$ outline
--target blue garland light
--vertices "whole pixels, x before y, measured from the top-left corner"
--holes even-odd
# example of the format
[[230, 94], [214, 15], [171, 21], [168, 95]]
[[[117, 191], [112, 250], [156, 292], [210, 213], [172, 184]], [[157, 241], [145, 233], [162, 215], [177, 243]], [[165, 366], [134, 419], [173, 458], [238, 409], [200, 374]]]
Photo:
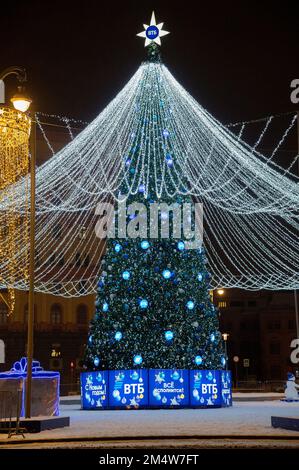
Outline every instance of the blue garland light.
[[143, 361], [143, 360], [142, 356], [138, 354], [139, 355], [135, 355], [133, 359], [135, 365], [140, 365]]
[[122, 338], [122, 333], [119, 331], [117, 331], [114, 336], [114, 337], [116, 341], [120, 341]]
[[165, 338], [167, 341], [171, 341], [173, 339], [174, 335], [172, 331], [169, 330], [165, 332]]
[[109, 308], [109, 306], [107, 302], [104, 302], [102, 309], [104, 312], [107, 312]]
[[148, 306], [148, 301], [146, 299], [142, 299], [139, 303], [139, 306], [143, 309], [147, 308]]
[[141, 248], [145, 250], [149, 248], [150, 245], [148, 241], [145, 240], [141, 242]]
[[100, 363], [100, 359], [97, 357], [95, 357], [93, 362], [94, 362], [95, 367], [98, 367]]
[[130, 272], [128, 271], [124, 271], [122, 274], [123, 279], [125, 280], [129, 280], [130, 278]]
[[179, 243], [178, 241], [177, 248], [181, 251], [183, 251], [185, 249], [185, 245], [184, 242], [180, 241]]
[[189, 310], [195, 309], [194, 308], [195, 304], [194, 303], [192, 300], [189, 300], [186, 305]]
[[198, 355], [197, 355], [194, 360], [195, 364], [197, 365], [201, 365], [203, 361], [202, 356]]
[[167, 269], [163, 271], [162, 274], [165, 279], [170, 279], [172, 274], [170, 270]]
[[114, 248], [117, 253], [120, 252], [121, 248], [122, 248], [120, 244], [116, 244]]

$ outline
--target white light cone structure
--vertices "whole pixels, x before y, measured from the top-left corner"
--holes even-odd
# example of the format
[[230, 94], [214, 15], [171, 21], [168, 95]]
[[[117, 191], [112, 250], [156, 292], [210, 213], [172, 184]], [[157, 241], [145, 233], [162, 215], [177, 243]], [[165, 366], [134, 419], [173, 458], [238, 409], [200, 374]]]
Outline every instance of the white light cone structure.
[[[143, 63], [123, 89], [92, 123], [85, 128], [76, 138], [37, 170], [36, 181], [36, 290], [63, 296], [81, 296], [95, 291], [100, 271], [100, 260], [103, 254], [104, 246], [95, 235], [94, 227], [98, 218], [95, 214], [95, 207], [111, 195], [117, 196], [121, 187], [127, 186], [127, 193], [138, 193], [140, 185], [145, 185], [144, 197], [147, 197], [148, 180], [154, 181], [157, 199], [164, 191], [170, 196], [180, 193], [192, 195], [204, 204], [204, 241], [210, 265], [214, 287], [238, 287], [248, 289], [299, 289], [299, 242], [298, 238], [299, 180], [262, 155], [231, 132], [199, 105], [177, 81], [162, 63]], [[25, 213], [27, 184], [25, 179], [11, 188], [9, 197], [1, 197], [0, 214], [11, 204]], [[136, 143], [136, 135], [140, 136], [134, 178], [130, 177], [130, 165], [127, 161], [128, 152]], [[20, 243], [14, 257], [21, 262], [27, 248]], [[15, 288], [28, 289], [24, 279], [16, 279]], [[10, 267], [4, 264], [0, 267], [3, 280]], [[173, 156], [171, 166], [166, 162], [169, 152]], [[290, 128], [295, 124], [295, 115], [290, 122]]]

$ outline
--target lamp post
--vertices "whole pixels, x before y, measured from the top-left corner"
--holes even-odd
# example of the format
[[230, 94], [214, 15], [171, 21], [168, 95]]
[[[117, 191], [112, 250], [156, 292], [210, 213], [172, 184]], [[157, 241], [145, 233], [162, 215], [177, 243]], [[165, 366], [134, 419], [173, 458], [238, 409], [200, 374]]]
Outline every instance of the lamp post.
[[227, 342], [229, 335], [228, 333], [223, 333], [222, 336], [224, 342], [225, 352], [225, 361], [226, 359], [225, 366], [227, 372], [228, 369], [228, 363], [227, 346]]
[[[29, 288], [28, 311], [27, 349], [27, 370], [26, 393], [26, 399], [25, 414], [26, 418], [31, 418], [31, 401], [32, 379], [33, 346], [34, 320], [34, 263], [35, 241], [35, 177], [36, 155], [36, 130], [34, 118], [32, 119], [30, 138], [30, 244], [29, 267]], [[24, 85], [27, 79], [25, 67], [13, 66], [4, 70], [0, 75], [0, 81], [3, 81], [8, 75], [15, 75], [19, 81], [18, 92], [10, 99], [15, 109], [23, 113], [27, 112], [31, 104], [32, 100], [26, 95]]]

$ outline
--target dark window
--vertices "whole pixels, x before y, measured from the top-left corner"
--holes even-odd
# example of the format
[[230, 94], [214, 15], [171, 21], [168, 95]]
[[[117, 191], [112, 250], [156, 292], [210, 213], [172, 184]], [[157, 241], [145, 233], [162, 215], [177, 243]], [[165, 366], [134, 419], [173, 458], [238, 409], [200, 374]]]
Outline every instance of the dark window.
[[51, 265], [53, 265], [55, 263], [56, 255], [55, 253], [52, 253], [48, 260], [48, 264]]
[[237, 301], [231, 301], [230, 304], [231, 307], [244, 307], [244, 303], [245, 302], [241, 301], [235, 300]]
[[240, 343], [240, 354], [244, 357], [246, 358], [251, 356], [252, 350], [252, 346], [251, 342], [247, 341], [244, 341]]
[[0, 303], [0, 325], [6, 324], [8, 319], [8, 308], [6, 304], [4, 303]]
[[90, 256], [87, 254], [84, 259], [84, 267], [85, 267], [89, 266], [90, 260]]
[[257, 302], [255, 300], [252, 300], [248, 301], [248, 306], [249, 308], [253, 308], [257, 306]]
[[278, 342], [274, 342], [270, 343], [269, 351], [270, 349], [270, 354], [276, 355], [280, 354], [280, 343]]
[[61, 324], [62, 322], [62, 308], [60, 304], [53, 304], [51, 307], [50, 316], [52, 325], [53, 324]]
[[271, 379], [281, 379], [281, 367], [278, 365], [272, 365], [270, 369], [270, 373]]
[[279, 319], [274, 319], [276, 320], [270, 320], [268, 323], [268, 329], [273, 330], [279, 330], [281, 327], [281, 323]]
[[84, 304], [80, 304], [77, 308], [77, 324], [80, 325], [86, 325], [88, 320], [88, 313], [87, 306]]
[[58, 225], [54, 226], [52, 230], [53, 238], [58, 239], [60, 239], [62, 236], [62, 228], [60, 224], [56, 224]]
[[81, 264], [81, 253], [76, 253], [75, 258], [75, 264], [78, 268]]
[[[27, 324], [28, 322], [28, 305], [27, 303], [24, 307], [24, 323]], [[34, 306], [34, 323], [36, 323], [37, 319], [37, 308], [35, 304]]]
[[61, 268], [64, 264], [64, 259], [63, 255], [60, 255], [59, 257], [58, 264]]

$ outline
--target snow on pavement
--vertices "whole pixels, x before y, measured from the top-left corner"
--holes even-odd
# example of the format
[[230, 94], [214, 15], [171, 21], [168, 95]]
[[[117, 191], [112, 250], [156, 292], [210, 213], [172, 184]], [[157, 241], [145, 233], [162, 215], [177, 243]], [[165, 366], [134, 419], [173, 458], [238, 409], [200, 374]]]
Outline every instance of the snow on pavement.
[[[275, 435], [283, 435], [299, 436], [299, 432], [271, 428], [271, 416], [288, 416], [299, 417], [299, 403], [286, 403], [278, 401], [262, 401], [260, 402], [235, 402], [232, 408], [208, 409], [155, 410], [123, 410], [89, 411], [81, 410], [79, 405], [61, 405], [61, 416], [70, 416], [71, 423], [69, 427], [34, 434], [34, 439], [48, 439], [91, 437], [118, 437], [151, 436], [186, 436], [221, 435], [235, 435], [239, 436], [254, 435], [268, 436]], [[0, 440], [7, 437], [0, 434]]]

